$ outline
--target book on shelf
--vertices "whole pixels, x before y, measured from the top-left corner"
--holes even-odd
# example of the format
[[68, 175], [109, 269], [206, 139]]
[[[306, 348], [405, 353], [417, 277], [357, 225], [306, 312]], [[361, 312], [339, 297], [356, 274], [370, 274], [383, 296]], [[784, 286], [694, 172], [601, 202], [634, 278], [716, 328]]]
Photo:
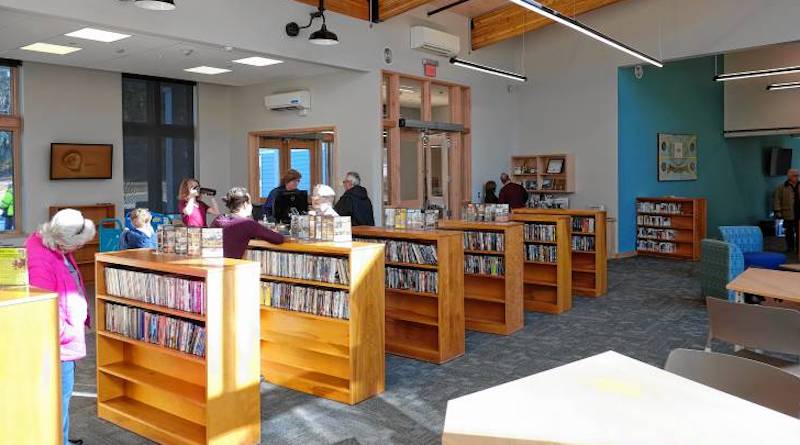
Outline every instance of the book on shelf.
[[672, 242], [659, 241], [651, 240], [639, 239], [637, 242], [637, 249], [640, 250], [661, 253], [676, 253], [677, 249], [677, 245]]
[[200, 256], [202, 253], [202, 229], [195, 227], [188, 227], [187, 230], [187, 255], [192, 256]]
[[576, 232], [591, 233], [595, 233], [595, 218], [591, 217], [580, 217], [576, 216], [571, 218], [571, 231]]
[[644, 239], [650, 239], [666, 241], [672, 241], [676, 240], [678, 232], [672, 229], [663, 229], [648, 227], [638, 227], [637, 232], [637, 237]]
[[358, 238], [355, 241], [377, 243], [385, 244], [385, 261], [392, 262], [416, 264], [429, 265], [436, 265], [438, 261], [436, 246], [431, 244], [426, 244], [404, 241], [386, 239]]
[[336, 290], [324, 289], [287, 283], [266, 281], [261, 283], [261, 301], [263, 305], [281, 309], [308, 313], [321, 316], [344, 319], [349, 319], [349, 292], [342, 290]]
[[477, 250], [499, 252], [504, 252], [504, 241], [505, 237], [503, 233], [487, 232], [465, 231], [463, 235], [463, 246], [465, 250]]
[[205, 343], [206, 337], [205, 328], [197, 323], [148, 311], [135, 307], [105, 302], [105, 330], [132, 339], [162, 346], [201, 357], [205, 357]]
[[574, 235], [571, 237], [572, 251], [595, 251], [595, 237], [591, 236]]
[[495, 276], [504, 276], [504, 260], [502, 257], [494, 256], [472, 255], [468, 254], [464, 258], [464, 272], [468, 274], [486, 275]]
[[526, 242], [556, 242], [556, 225], [552, 224], [524, 224], [524, 236]]
[[7, 247], [2, 247], [0, 250], [0, 286], [28, 286], [27, 250], [25, 248]]
[[557, 246], [553, 245], [542, 245], [530, 244], [525, 246], [525, 260], [529, 261], [551, 263], [557, 263]]
[[645, 213], [658, 213], [675, 215], [678, 214], [682, 214], [682, 203], [676, 202], [659, 202], [639, 201], [637, 204], [637, 211]]
[[188, 228], [184, 226], [175, 227], [175, 254], [182, 255], [188, 255]]
[[395, 208], [386, 208], [384, 211], [384, 227], [388, 228], [422, 230], [436, 229], [441, 214], [439, 209], [431, 209]]
[[206, 290], [204, 281], [187, 279], [179, 277], [131, 270], [107, 267], [104, 269], [106, 284], [106, 293], [111, 296], [126, 298], [178, 310], [200, 314], [206, 314]]
[[653, 215], [639, 214], [637, 217], [637, 225], [645, 225], [661, 227], [672, 227], [672, 218], [668, 216]]
[[194, 228], [169, 224], [164, 224], [159, 226], [156, 232], [157, 244], [157, 251], [161, 253], [191, 256], [197, 256], [205, 258], [223, 258], [223, 237], [221, 228]]
[[245, 259], [260, 263], [261, 269], [261, 274], [273, 276], [311, 280], [329, 283], [348, 285], [350, 280], [349, 262], [347, 258], [343, 258], [267, 250], [255, 249], [246, 250]]
[[462, 214], [466, 221], [504, 222], [508, 222], [510, 217], [510, 208], [508, 204], [495, 204], [473, 203], [468, 203], [464, 205]]
[[219, 228], [201, 228], [201, 256], [204, 258], [221, 258], [224, 256], [223, 251], [223, 229]]
[[351, 217], [347, 216], [300, 215], [292, 215], [290, 223], [290, 235], [294, 238], [301, 240], [307, 240], [331, 242], [348, 242], [352, 241]]
[[430, 271], [411, 269], [390, 267], [386, 267], [385, 276], [386, 287], [389, 288], [403, 290], [409, 290], [417, 292], [438, 293], [438, 273], [434, 271]]

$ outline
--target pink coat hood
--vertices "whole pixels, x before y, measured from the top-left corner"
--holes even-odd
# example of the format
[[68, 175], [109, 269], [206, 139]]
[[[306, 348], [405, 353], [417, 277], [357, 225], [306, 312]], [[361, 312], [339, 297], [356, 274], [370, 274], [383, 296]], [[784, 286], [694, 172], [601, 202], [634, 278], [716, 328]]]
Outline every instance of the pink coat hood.
[[85, 288], [81, 277], [80, 290], [64, 262], [65, 256], [77, 270], [77, 265], [72, 254], [64, 254], [50, 249], [45, 246], [40, 235], [36, 233], [27, 238], [26, 245], [28, 260], [28, 269], [30, 285], [57, 293], [58, 297], [60, 344], [60, 357], [62, 361], [74, 361], [86, 356], [85, 327], [89, 323], [88, 315], [88, 304], [85, 296]]

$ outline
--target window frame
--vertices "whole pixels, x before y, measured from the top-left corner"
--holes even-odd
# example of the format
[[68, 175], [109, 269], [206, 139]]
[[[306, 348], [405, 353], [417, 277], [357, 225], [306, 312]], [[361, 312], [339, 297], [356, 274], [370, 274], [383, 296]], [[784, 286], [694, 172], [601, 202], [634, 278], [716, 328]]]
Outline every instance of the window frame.
[[11, 114], [0, 114], [0, 131], [7, 131], [11, 133], [12, 139], [12, 183], [14, 190], [14, 229], [0, 232], [0, 238], [6, 238], [17, 237], [23, 234], [22, 227], [22, 210], [21, 191], [22, 187], [20, 169], [21, 164], [20, 159], [20, 148], [23, 125], [20, 109], [20, 70], [21, 62], [13, 60], [0, 59], [0, 65], [11, 68], [11, 99], [12, 103]]

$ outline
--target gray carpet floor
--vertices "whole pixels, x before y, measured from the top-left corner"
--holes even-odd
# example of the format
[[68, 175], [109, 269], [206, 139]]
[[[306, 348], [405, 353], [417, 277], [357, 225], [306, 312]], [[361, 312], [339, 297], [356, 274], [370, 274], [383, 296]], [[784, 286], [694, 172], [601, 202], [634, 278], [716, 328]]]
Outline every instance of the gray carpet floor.
[[[701, 297], [696, 263], [640, 257], [609, 261], [609, 293], [598, 299], [575, 297], [572, 311], [558, 316], [526, 312], [524, 329], [509, 337], [467, 332], [465, 355], [441, 366], [387, 355], [386, 392], [355, 406], [349, 406], [262, 383], [262, 444], [439, 444], [448, 400], [612, 349], [661, 368], [670, 350], [680, 347], [702, 348], [705, 342], [707, 321], [704, 302]], [[151, 442], [96, 417], [95, 398], [74, 397], [71, 409], [72, 438], [83, 438], [86, 445], [147, 444]], [[90, 355], [79, 364], [75, 391], [95, 392], [94, 339], [89, 335]]]

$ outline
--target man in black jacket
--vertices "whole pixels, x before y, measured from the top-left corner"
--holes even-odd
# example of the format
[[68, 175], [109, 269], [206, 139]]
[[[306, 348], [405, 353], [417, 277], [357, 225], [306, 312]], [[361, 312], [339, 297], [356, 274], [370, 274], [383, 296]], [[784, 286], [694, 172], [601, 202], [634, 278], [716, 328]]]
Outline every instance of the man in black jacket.
[[351, 216], [351, 221], [353, 226], [374, 226], [373, 207], [365, 188], [360, 185], [360, 175], [356, 172], [348, 172], [343, 182], [345, 192], [336, 204], [334, 208], [337, 213], [341, 216]]

